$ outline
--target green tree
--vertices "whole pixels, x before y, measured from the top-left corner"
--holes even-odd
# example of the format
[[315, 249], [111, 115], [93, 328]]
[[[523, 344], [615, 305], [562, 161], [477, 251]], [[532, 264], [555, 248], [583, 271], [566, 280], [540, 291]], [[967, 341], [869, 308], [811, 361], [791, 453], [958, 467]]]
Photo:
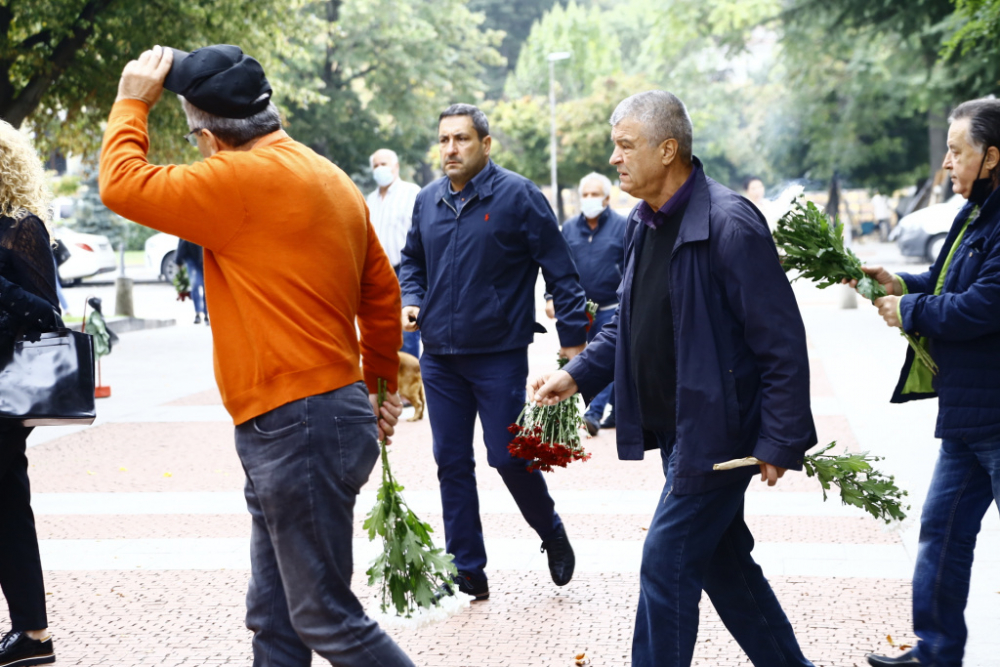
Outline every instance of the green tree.
[[997, 38], [1000, 34], [1000, 0], [954, 0], [956, 9], [955, 15], [961, 26], [951, 38], [947, 46], [947, 55], [953, 55], [956, 49], [960, 49], [961, 55], [966, 56], [975, 50], [984, 48], [992, 51]]
[[[798, 66], [811, 69], [808, 79], [814, 82], [825, 75], [829, 57], [844, 61], [883, 63], [893, 70], [882, 77], [885, 87], [873, 95], [852, 85], [857, 96], [836, 95], [829, 102], [841, 109], [840, 116], [852, 108], [874, 116], [877, 123], [890, 130], [899, 143], [892, 151], [897, 155], [924, 156], [923, 164], [894, 165], [894, 172], [938, 170], [945, 151], [946, 117], [950, 108], [964, 99], [999, 92], [1000, 62], [989, 56], [948, 48], [967, 39], [976, 44], [978, 29], [989, 24], [992, 0], [958, 0], [959, 12], [951, 0], [794, 0], [782, 16], [785, 41], [794, 44], [814, 40], [811, 51], [807, 48], [790, 49], [791, 58]], [[923, 138], [914, 126], [917, 115], [923, 115]], [[863, 152], [869, 152], [870, 143], [864, 140], [854, 143]], [[902, 146], [909, 141], [924, 143], [920, 149]], [[871, 50], [880, 48], [893, 50], [881, 56]], [[876, 167], [877, 155], [871, 153], [872, 166]], [[860, 51], [860, 57], [849, 56], [852, 50]]]
[[604, 26], [605, 15], [599, 7], [579, 5], [573, 0], [564, 7], [557, 4], [534, 25], [522, 49], [515, 69], [508, 78], [505, 90], [508, 97], [546, 94], [549, 88], [549, 64], [546, 57], [549, 53], [562, 51], [571, 53], [570, 59], [556, 63], [556, 81], [562, 97], [573, 99], [589, 95], [594, 78], [615, 73], [621, 70], [621, 46], [616, 35], [610, 33]]
[[927, 76], [922, 63], [913, 53], [914, 45], [890, 32], [861, 38], [851, 28], [829, 37], [823, 24], [786, 33], [783, 43], [783, 60], [787, 75], [785, 95], [768, 115], [764, 142], [769, 160], [778, 172], [789, 175], [805, 175], [818, 180], [828, 180], [836, 172], [853, 185], [889, 190], [911, 184], [921, 175], [926, 175], [928, 160], [927, 116], [921, 101]]
[[396, 150], [404, 164], [421, 164], [435, 135], [437, 114], [447, 105], [459, 101], [474, 101], [484, 88], [481, 76], [484, 66], [503, 63], [495, 47], [502, 40], [502, 33], [482, 29], [483, 15], [469, 10], [466, 0], [326, 0], [310, 3], [303, 13], [319, 27], [317, 36], [298, 45], [301, 57], [287, 64], [293, 81], [317, 86], [317, 95], [289, 108], [289, 132], [363, 181], [371, 152], [385, 145]]
[[[303, 25], [294, 18], [299, 0], [59, 0], [4, 1], [0, 3], [0, 116], [17, 127], [26, 121], [36, 133], [42, 150], [57, 148], [82, 154], [92, 153], [100, 143], [102, 125], [115, 98], [119, 74], [126, 63], [156, 43], [186, 50], [213, 43], [236, 43], [260, 59], [268, 69], [288, 52], [282, 36], [298, 34]], [[156, 147], [175, 154], [181, 143], [176, 131], [183, 126], [179, 105], [162, 105], [166, 110], [152, 115], [150, 123], [164, 131]], [[279, 80], [275, 88], [286, 95], [299, 95], [299, 90], [282, 90]]]
[[505, 60], [505, 64], [486, 67], [484, 71], [484, 79], [487, 99], [496, 99], [502, 96], [505, 83], [508, 75], [515, 67], [523, 44], [530, 32], [532, 25], [547, 11], [553, 6], [556, 0], [470, 0], [469, 5], [471, 10], [484, 13], [486, 20], [485, 24], [492, 29], [501, 31], [505, 34], [499, 48], [500, 54]]

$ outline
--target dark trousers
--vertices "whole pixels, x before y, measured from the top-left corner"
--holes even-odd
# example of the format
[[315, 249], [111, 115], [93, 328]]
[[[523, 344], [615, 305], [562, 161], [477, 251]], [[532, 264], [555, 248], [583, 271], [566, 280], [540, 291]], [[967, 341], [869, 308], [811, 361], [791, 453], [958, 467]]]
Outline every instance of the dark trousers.
[[337, 390], [288, 403], [236, 427], [236, 448], [247, 476], [245, 494], [252, 521], [251, 550], [251, 580], [247, 596], [246, 626], [253, 632], [254, 667], [307, 667], [313, 650], [337, 667], [412, 667], [413, 663], [364, 611], [361, 604], [351, 590], [353, 514], [357, 494], [367, 480], [379, 456], [376, 421], [364, 384], [356, 383]]
[[[420, 330], [412, 332], [403, 331], [403, 343], [400, 351], [407, 353], [418, 358], [420, 357]], [[400, 265], [396, 264], [393, 268], [398, 278], [400, 271]]]
[[488, 464], [497, 470], [527, 522], [543, 541], [549, 539], [561, 524], [542, 474], [528, 471], [524, 460], [511, 456], [506, 448], [512, 437], [506, 428], [515, 422], [524, 405], [528, 364], [526, 348], [492, 354], [440, 355], [425, 352], [420, 362], [433, 440], [433, 451], [438, 470], [447, 551], [453, 555], [457, 569], [479, 579], [485, 578], [484, 570], [487, 560], [480, 517], [473, 448], [474, 426], [477, 412], [482, 424]]
[[13, 631], [29, 631], [47, 628], [44, 585], [34, 518], [30, 503], [30, 488], [26, 452], [26, 439], [33, 429], [16, 426], [0, 426], [0, 587], [7, 602]]
[[702, 590], [706, 592], [724, 624], [756, 667], [813, 667], [802, 655], [790, 624], [761, 570], [751, 556], [754, 540], [744, 520], [744, 494], [750, 479], [709, 492], [679, 496], [672, 493], [673, 477], [672, 455], [673, 435], [657, 434], [663, 460], [666, 482], [645, 541], [640, 574], [640, 593], [633, 643], [632, 667], [688, 667], [691, 663], [696, 640]]
[[913, 614], [915, 634], [919, 637], [916, 653], [922, 664], [931, 667], [959, 667], [962, 663], [967, 632], [964, 616], [970, 585], [974, 549], [984, 516], [1000, 497], [1000, 438], [993, 437], [977, 441], [943, 440], [928, 494], [922, 509], [919, 545], [913, 581]]
[[204, 279], [202, 269], [198, 267], [195, 262], [185, 262], [186, 267], [189, 277], [191, 298], [196, 314], [207, 314], [207, 309], [205, 295]]
[[[614, 404], [614, 382], [610, 383], [592, 399], [586, 411], [585, 416], [599, 423], [603, 418], [606, 405], [611, 404], [613, 416]], [[611, 320], [616, 312], [612, 307], [606, 310], [599, 310], [589, 331], [587, 337], [588, 343], [592, 341]]]

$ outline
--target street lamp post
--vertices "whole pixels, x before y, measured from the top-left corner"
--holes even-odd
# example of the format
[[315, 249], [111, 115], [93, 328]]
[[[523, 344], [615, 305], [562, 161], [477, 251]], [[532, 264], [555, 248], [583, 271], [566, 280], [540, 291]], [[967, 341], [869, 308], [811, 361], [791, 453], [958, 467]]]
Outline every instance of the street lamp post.
[[554, 67], [556, 61], [568, 59], [572, 54], [568, 52], [555, 52], [548, 54], [547, 58], [549, 65], [549, 89], [551, 126], [550, 149], [550, 162], [552, 197], [552, 208], [558, 215], [558, 196], [557, 163], [556, 118], [556, 100], [554, 76]]

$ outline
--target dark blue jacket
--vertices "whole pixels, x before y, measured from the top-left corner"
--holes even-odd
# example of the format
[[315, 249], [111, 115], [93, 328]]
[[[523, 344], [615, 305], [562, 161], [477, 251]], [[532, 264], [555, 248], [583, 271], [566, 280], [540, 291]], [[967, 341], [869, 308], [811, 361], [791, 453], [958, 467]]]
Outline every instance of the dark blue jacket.
[[[939, 256], [928, 272], [917, 275], [899, 273], [908, 293], [899, 304], [904, 331], [929, 338], [931, 355], [940, 369], [933, 381], [933, 390], [903, 391], [913, 364], [913, 352], [909, 348], [901, 377], [892, 401], [899, 402], [939, 395], [939, 408], [935, 437], [973, 441], [1000, 435], [1000, 189], [987, 196], [972, 197], [958, 214]], [[978, 198], [981, 205], [978, 216], [968, 225], [946, 273], [941, 295], [934, 296], [934, 291], [944, 263]]]
[[607, 207], [599, 217], [597, 229], [592, 230], [585, 217], [581, 214], [564, 223], [562, 230], [580, 275], [581, 283], [588, 299], [593, 301], [600, 307], [610, 306], [618, 302], [617, 290], [621, 281], [624, 264], [624, 238], [627, 218]]
[[[713, 472], [714, 463], [752, 455], [780, 467], [801, 470], [803, 454], [817, 442], [810, 406], [809, 369], [804, 327], [791, 287], [779, 263], [777, 253], [763, 217], [747, 200], [705, 176], [696, 158], [694, 187], [681, 223], [670, 266], [670, 291], [677, 370], [675, 494], [688, 494], [711, 490], [754, 474], [757, 468]], [[620, 459], [642, 459], [644, 450], [656, 447], [655, 438], [641, 428], [631, 357], [644, 351], [630, 349], [630, 310], [635, 264], [647, 228], [636, 219], [641, 202], [629, 216], [626, 234], [626, 262], [618, 312], [592, 343], [565, 368], [575, 379], [584, 397], [591, 397], [614, 379], [618, 450]]]
[[416, 198], [412, 223], [402, 255], [400, 277], [403, 306], [420, 306], [418, 322], [425, 351], [435, 354], [463, 354], [496, 352], [525, 347], [532, 342], [534, 333], [546, 331], [535, 319], [534, 292], [540, 266], [553, 295], [560, 341], [563, 346], [577, 346], [586, 343], [585, 298], [574, 262], [547, 200], [532, 182], [491, 162], [465, 186], [458, 199], [462, 209], [457, 212], [447, 176], [423, 188]]

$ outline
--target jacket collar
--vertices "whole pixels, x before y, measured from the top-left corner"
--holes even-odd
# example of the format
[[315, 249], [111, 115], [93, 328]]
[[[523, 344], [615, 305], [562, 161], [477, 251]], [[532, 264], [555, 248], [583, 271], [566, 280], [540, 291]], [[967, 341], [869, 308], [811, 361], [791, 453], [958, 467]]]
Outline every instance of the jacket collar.
[[[470, 199], [473, 193], [481, 200], [492, 194], [493, 182], [498, 169], [493, 161], [490, 159], [482, 170], [466, 184], [462, 191], [468, 193], [466, 199]], [[451, 197], [451, 182], [446, 175], [439, 183], [436, 201], [440, 202], [447, 197]]]
[[[682, 218], [674, 246], [675, 249], [686, 243], [702, 241], [709, 239], [709, 225], [710, 197], [708, 189], [708, 180], [704, 173], [702, 164], [697, 157], [693, 157], [694, 170], [689, 178], [693, 181], [691, 194]], [[634, 235], [634, 250], [637, 258], [642, 247], [647, 226], [638, 212], [643, 203], [641, 202], [634, 207], [631, 215], [636, 221], [637, 226]]]
[[[691, 192], [680, 225], [676, 242], [675, 248], [685, 243], [703, 241], [709, 238], [709, 221], [710, 199], [708, 188], [708, 180], [704, 172], [702, 162], [696, 157], [692, 158], [694, 168], [686, 183], [691, 182]], [[644, 206], [648, 210], [652, 210], [641, 201], [633, 210], [639, 227], [637, 231], [639, 242], [643, 237], [643, 231], [647, 226], [640, 211]]]
[[578, 214], [575, 222], [580, 231], [588, 236], [599, 231], [606, 222], [610, 216], [610, 206], [607, 206], [598, 217], [598, 224], [595, 229], [591, 230], [586, 218], [582, 213]]
[[980, 210], [976, 219], [970, 222], [970, 225], [974, 225], [981, 221], [994, 219], [1000, 211], [1000, 187], [991, 192], [980, 194], [974, 191], [966, 206], [975, 205], [979, 205]]
[[701, 162], [697, 157], [693, 157], [694, 170], [691, 177], [694, 181], [693, 189], [681, 222], [675, 247], [687, 243], [708, 240], [709, 234], [710, 196], [708, 182]]

